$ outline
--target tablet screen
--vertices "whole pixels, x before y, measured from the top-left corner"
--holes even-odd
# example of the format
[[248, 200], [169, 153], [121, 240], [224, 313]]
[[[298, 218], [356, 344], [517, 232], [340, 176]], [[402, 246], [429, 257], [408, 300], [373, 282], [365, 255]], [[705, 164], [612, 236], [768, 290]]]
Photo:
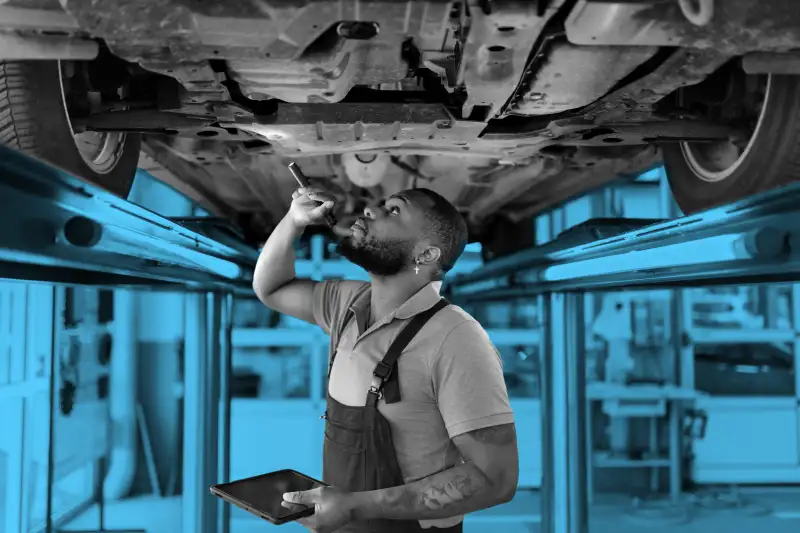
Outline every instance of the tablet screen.
[[296, 508], [292, 509], [282, 506], [283, 493], [310, 490], [322, 485], [317, 482], [291, 470], [284, 470], [233, 482], [217, 486], [221, 491], [257, 510], [279, 520], [285, 518], [298, 512]]

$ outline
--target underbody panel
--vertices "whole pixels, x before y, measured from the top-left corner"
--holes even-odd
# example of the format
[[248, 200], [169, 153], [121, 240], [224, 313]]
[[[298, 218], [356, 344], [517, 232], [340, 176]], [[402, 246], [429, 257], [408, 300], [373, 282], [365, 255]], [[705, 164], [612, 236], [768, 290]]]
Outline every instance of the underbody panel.
[[659, 163], [659, 145], [680, 141], [713, 142], [740, 135], [737, 124], [711, 120], [679, 105], [676, 95], [752, 53], [779, 53], [800, 48], [800, 14], [789, 1], [698, 0], [695, 4], [714, 7], [707, 21], [676, 0], [609, 1], [587, 0], [487, 0], [451, 1], [268, 0], [216, 1], [182, 0], [8, 0], [0, 5], [0, 35], [15, 36], [15, 54], [24, 56], [26, 43], [36, 43], [44, 55], [46, 37], [102, 44], [86, 72], [94, 91], [112, 99], [70, 119], [74, 131], [142, 133], [144, 154], [140, 164], [219, 214], [250, 226], [263, 237], [286, 212], [295, 183], [286, 167], [292, 160], [337, 198], [337, 215], [344, 225], [376, 198], [413, 186], [429, 187], [448, 197], [466, 214], [473, 235], [479, 236], [495, 216], [520, 221], [620, 174], [633, 174]]

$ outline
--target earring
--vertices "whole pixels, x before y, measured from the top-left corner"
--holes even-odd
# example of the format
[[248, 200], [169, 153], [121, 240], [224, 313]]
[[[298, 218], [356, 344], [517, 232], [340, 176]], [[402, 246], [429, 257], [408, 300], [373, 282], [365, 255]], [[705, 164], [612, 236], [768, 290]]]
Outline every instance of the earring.
[[414, 268], [415, 272], [415, 274], [418, 274], [419, 272], [419, 260], [418, 258], [414, 261], [416, 261], [416, 264]]

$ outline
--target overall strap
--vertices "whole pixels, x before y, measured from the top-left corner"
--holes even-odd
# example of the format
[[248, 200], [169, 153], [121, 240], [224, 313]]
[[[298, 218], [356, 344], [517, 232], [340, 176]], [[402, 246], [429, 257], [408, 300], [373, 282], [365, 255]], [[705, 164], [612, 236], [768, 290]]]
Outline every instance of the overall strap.
[[414, 337], [430, 319], [440, 310], [449, 305], [447, 299], [441, 298], [433, 307], [417, 315], [403, 328], [387, 351], [382, 361], [377, 364], [373, 372], [374, 379], [368, 395], [368, 403], [375, 405], [380, 398], [384, 396], [386, 404], [400, 402], [400, 394], [397, 367], [397, 361], [402, 352]]

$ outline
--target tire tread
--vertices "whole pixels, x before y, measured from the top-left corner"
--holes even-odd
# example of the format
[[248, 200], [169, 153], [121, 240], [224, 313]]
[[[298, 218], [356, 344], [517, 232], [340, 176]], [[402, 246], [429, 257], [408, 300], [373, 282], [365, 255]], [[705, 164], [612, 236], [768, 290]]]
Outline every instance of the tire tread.
[[22, 63], [14, 62], [0, 62], [0, 141], [10, 146], [27, 152], [36, 153], [37, 149], [36, 137], [37, 125], [33, 119], [32, 107], [34, 104], [29, 79], [25, 71], [26, 66]]

